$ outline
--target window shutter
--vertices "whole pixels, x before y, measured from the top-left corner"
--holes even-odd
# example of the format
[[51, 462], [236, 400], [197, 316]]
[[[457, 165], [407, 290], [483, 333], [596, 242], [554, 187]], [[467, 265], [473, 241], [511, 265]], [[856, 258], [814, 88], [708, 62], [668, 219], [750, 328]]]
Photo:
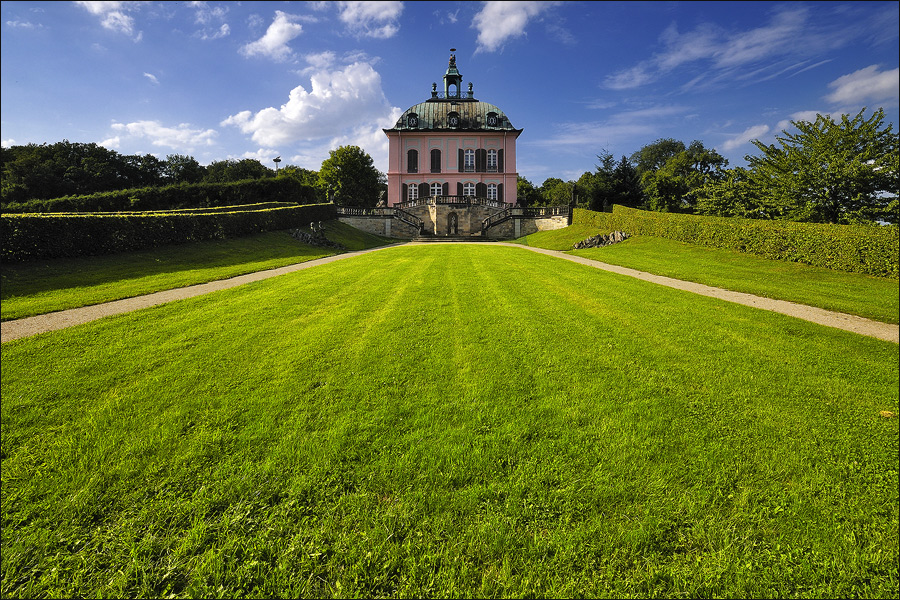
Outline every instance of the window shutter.
[[457, 182], [457, 196], [464, 196], [463, 185], [461, 182]]
[[419, 198], [426, 198], [430, 196], [430, 192], [429, 187], [427, 183], [423, 182], [424, 183], [419, 184]]
[[438, 149], [431, 149], [431, 173], [441, 173], [441, 151]]
[[504, 186], [502, 183], [497, 186], [498, 192], [497, 200], [501, 202], [504, 202], [503, 190]]
[[475, 166], [476, 172], [486, 172], [486, 149], [477, 149], [475, 153]]
[[463, 149], [459, 149], [458, 152], [458, 170], [460, 173], [464, 172], [464, 153]]
[[418, 173], [418, 152], [414, 149], [410, 149], [408, 152], [408, 173]]
[[487, 197], [487, 187], [485, 183], [481, 182], [476, 183], [476, 197], [483, 198]]
[[449, 184], [448, 182], [444, 182], [442, 186], [442, 193], [445, 197], [449, 195]]
[[498, 172], [504, 172], [504, 153], [503, 149], [499, 149], [501, 150], [498, 150]]
[[406, 184], [402, 184], [402, 187], [401, 202], [406, 202], [408, 199], [408, 185]]

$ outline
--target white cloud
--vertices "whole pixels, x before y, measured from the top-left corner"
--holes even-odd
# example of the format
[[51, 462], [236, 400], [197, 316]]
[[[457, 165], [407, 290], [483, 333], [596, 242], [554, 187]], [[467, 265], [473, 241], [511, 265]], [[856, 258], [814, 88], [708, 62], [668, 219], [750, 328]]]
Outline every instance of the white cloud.
[[382, 39], [393, 37], [400, 30], [398, 20], [404, 9], [403, 1], [343, 1], [338, 3], [339, 17], [342, 22], [346, 24], [349, 30], [357, 35]]
[[834, 51], [856, 38], [866, 38], [866, 32], [858, 28], [848, 27], [823, 27], [814, 21], [815, 13], [804, 7], [790, 7], [776, 12], [766, 24], [745, 31], [724, 29], [716, 25], [704, 23], [685, 33], [680, 33], [674, 24], [669, 26], [660, 37], [661, 49], [649, 58], [607, 77], [603, 86], [612, 89], [630, 89], [651, 83], [685, 65], [694, 65], [703, 72], [698, 75], [691, 75], [691, 80], [682, 90], [736, 81], [763, 81], [782, 76], [790, 76], [821, 65], [828, 61], [818, 62], [799, 71], [813, 56], [822, 51]]
[[284, 61], [290, 59], [294, 54], [287, 44], [302, 33], [302, 25], [295, 22], [298, 17], [276, 10], [276, 17], [263, 36], [258, 40], [247, 44], [241, 48], [241, 53], [248, 57], [259, 55], [269, 57], [277, 61]]
[[478, 31], [478, 45], [476, 52], [483, 50], [490, 52], [500, 49], [507, 40], [524, 35], [526, 26], [530, 20], [559, 2], [523, 1], [487, 1], [475, 16], [471, 26]]
[[870, 101], [875, 102], [891, 102], [896, 104], [900, 95], [900, 68], [887, 71], [879, 71], [878, 65], [870, 65], [870, 66], [840, 77], [827, 86], [833, 90], [826, 98], [829, 102], [853, 105], [863, 104]]
[[81, 6], [92, 14], [101, 18], [101, 24], [104, 28], [133, 37], [138, 42], [143, 35], [139, 32], [135, 35], [134, 26], [134, 19], [127, 12], [138, 9], [141, 3], [137, 2], [107, 1], [77, 1], [76, 4]]
[[8, 139], [0, 141], [0, 147], [7, 148], [8, 148], [17, 144], [16, 143], [14, 139]]
[[[180, 124], [174, 127], [165, 127], [157, 121], [138, 121], [126, 124], [112, 123], [112, 129], [120, 134], [136, 138], [147, 139], [155, 146], [162, 146], [185, 152], [190, 151], [199, 146], [211, 146], [217, 134], [216, 130], [209, 129], [205, 130], [192, 128], [187, 124]], [[103, 142], [104, 146], [111, 145], [116, 146], [121, 143], [121, 135], [117, 135]]]
[[210, 7], [206, 1], [196, 1], [189, 4], [196, 9], [195, 16], [195, 23], [202, 26], [194, 35], [203, 40], [213, 40], [228, 36], [230, 33], [230, 26], [225, 21], [229, 8], [225, 6]]
[[28, 29], [32, 29], [36, 26], [30, 22], [24, 21], [14, 20], [16, 21], [6, 21], [5, 24], [10, 27]]
[[549, 146], [559, 149], [565, 149], [583, 154], [586, 148], [602, 149], [617, 143], [632, 143], [633, 139], [643, 137], [649, 142], [662, 136], [662, 132], [667, 124], [671, 124], [675, 121], [674, 117], [679, 116], [683, 117], [690, 107], [680, 106], [659, 106], [645, 109], [625, 111], [613, 115], [604, 121], [562, 123], [559, 127], [559, 133], [549, 138], [531, 143], [537, 146]]
[[150, 80], [153, 84], [158, 85], [159, 85], [159, 81], [157, 77], [150, 73], [145, 72], [144, 71], [143, 76]]
[[300, 141], [333, 136], [349, 129], [370, 123], [384, 115], [389, 109], [382, 89], [380, 75], [367, 63], [354, 63], [342, 69], [331, 71], [322, 70], [311, 76], [311, 91], [307, 92], [303, 86], [297, 86], [290, 92], [288, 101], [279, 108], [269, 107], [254, 113], [246, 110], [227, 118], [220, 124], [238, 126], [242, 132], [249, 134], [255, 142], [267, 146], [275, 146]]
[[758, 139], [767, 133], [770, 129], [768, 125], [762, 124], [750, 127], [740, 134], [725, 141], [722, 145], [722, 149], [725, 151], [730, 151], [751, 141], [751, 140]]

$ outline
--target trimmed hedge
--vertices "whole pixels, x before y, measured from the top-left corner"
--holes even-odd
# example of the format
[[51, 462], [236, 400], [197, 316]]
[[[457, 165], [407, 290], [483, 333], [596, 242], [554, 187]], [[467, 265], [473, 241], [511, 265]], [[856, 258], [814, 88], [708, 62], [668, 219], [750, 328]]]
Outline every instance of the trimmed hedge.
[[841, 225], [702, 216], [671, 213], [651, 212], [615, 205], [612, 213], [602, 213], [581, 209], [574, 209], [573, 223], [590, 225], [603, 230], [620, 230], [630, 234], [660, 237], [698, 245], [740, 251], [771, 259], [796, 262], [843, 271], [898, 279], [898, 257], [900, 246], [897, 226], [857, 225]]
[[2, 213], [36, 213], [141, 211], [215, 207], [254, 204], [265, 202], [289, 202], [297, 204], [312, 204], [318, 202], [316, 189], [291, 178], [281, 177], [223, 183], [182, 184], [163, 187], [152, 187], [105, 192], [93, 194], [7, 204], [2, 207]]
[[1, 261], [15, 262], [38, 259], [108, 254], [133, 250], [139, 250], [165, 245], [244, 236], [267, 231], [306, 227], [312, 222], [334, 219], [337, 213], [333, 204], [313, 204], [260, 210], [205, 213], [187, 213], [167, 212], [118, 214], [48, 214], [0, 215], [0, 235], [2, 242]]

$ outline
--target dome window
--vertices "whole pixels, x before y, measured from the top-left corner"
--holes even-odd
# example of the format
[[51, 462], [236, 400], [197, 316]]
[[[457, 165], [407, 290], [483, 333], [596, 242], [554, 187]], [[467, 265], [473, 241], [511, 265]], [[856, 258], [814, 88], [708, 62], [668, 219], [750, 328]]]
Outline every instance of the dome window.
[[419, 119], [417, 113], [410, 113], [407, 118], [407, 126], [412, 129], [418, 128], [419, 124]]

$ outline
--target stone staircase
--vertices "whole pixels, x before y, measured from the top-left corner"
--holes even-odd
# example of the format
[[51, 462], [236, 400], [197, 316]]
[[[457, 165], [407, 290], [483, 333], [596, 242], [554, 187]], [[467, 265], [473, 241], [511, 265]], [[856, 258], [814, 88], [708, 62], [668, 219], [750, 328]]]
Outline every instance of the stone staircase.
[[409, 241], [416, 242], [493, 242], [498, 240], [477, 235], [437, 235], [425, 233], [417, 236]]

